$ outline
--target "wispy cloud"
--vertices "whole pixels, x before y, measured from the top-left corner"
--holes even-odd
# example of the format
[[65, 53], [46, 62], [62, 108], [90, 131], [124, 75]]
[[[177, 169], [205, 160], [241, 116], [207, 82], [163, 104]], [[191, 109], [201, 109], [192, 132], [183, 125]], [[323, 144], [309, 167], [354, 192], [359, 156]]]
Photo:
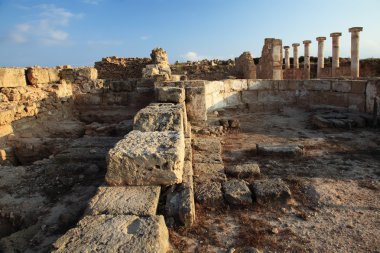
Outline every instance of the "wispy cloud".
[[84, 14], [75, 14], [63, 8], [58, 7], [52, 4], [44, 4], [32, 7], [28, 11], [36, 13], [30, 21], [23, 23], [16, 24], [8, 35], [8, 41], [15, 43], [24, 43], [34, 41], [47, 45], [57, 44], [67, 42], [70, 34], [64, 29], [68, 27], [72, 19], [77, 18], [82, 18]]
[[197, 61], [208, 58], [206, 57], [198, 54], [198, 53], [190, 51], [183, 55], [181, 55], [182, 58], [188, 61]]
[[103, 1], [101, 0], [82, 0], [82, 2], [88, 4], [97, 5], [101, 2]]
[[143, 35], [145, 36], [141, 36], [140, 39], [141, 40], [145, 41], [151, 38], [149, 37], [151, 36]]

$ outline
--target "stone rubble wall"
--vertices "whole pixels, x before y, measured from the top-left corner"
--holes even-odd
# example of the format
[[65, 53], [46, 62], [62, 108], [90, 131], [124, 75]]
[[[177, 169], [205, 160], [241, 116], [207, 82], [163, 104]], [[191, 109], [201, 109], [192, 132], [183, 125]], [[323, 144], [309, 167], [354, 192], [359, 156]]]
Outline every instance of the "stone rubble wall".
[[149, 58], [120, 58], [115, 56], [113, 57], [104, 57], [101, 61], [95, 62], [95, 68], [97, 69], [100, 79], [123, 80], [127, 80], [131, 78], [142, 78], [142, 71], [148, 64], [152, 64], [152, 60]]

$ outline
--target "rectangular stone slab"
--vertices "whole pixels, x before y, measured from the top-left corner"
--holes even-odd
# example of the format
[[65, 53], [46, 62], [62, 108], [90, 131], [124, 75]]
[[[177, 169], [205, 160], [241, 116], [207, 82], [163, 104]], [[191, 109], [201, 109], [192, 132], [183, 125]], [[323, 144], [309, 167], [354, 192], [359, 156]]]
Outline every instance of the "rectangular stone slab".
[[148, 216], [156, 214], [160, 192], [160, 186], [122, 186], [120, 187], [99, 187], [97, 193], [91, 200], [86, 211], [86, 215], [97, 215], [101, 214], [118, 215], [131, 215]]
[[146, 253], [167, 253], [169, 246], [169, 242], [168, 231], [163, 216], [157, 216], [141, 217], [130, 215], [120, 215], [116, 216], [106, 215], [99, 215], [97, 216], [86, 216], [78, 222], [75, 228], [71, 229], [62, 236], [53, 244], [54, 252], [58, 253], [69, 252], [123, 252]]
[[287, 145], [288, 144], [276, 145], [265, 145], [257, 144], [257, 148], [258, 152], [259, 155], [274, 156], [279, 156], [294, 157], [303, 156], [304, 152], [304, 147], [301, 145], [295, 145], [291, 144]]
[[162, 132], [148, 132], [132, 131], [122, 140], [118, 142], [114, 148], [109, 151], [107, 158], [107, 168], [106, 181], [110, 186], [123, 185], [170, 185], [182, 182], [183, 169], [184, 163], [184, 152], [185, 148], [183, 132], [170, 131]]
[[155, 103], [157, 104], [152, 104], [142, 109], [135, 115], [134, 120], [134, 130], [145, 131], [184, 131], [184, 115], [183, 110], [181, 106], [168, 103]]
[[25, 86], [27, 85], [25, 73], [25, 69], [21, 68], [0, 68], [0, 88], [3, 87], [14, 87]]

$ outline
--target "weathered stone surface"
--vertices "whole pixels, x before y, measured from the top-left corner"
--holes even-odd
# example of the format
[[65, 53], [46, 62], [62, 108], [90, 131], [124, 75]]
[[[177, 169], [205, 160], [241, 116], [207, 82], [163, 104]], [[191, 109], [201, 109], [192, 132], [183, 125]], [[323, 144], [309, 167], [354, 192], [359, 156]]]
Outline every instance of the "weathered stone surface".
[[187, 114], [189, 118], [190, 121], [203, 121], [207, 120], [206, 98], [205, 93], [205, 81], [187, 81], [185, 82], [186, 88], [186, 92], [185, 90], [186, 98], [186, 106]]
[[120, 187], [99, 187], [97, 193], [91, 200], [86, 211], [86, 214], [91, 215], [107, 214], [112, 215], [130, 215], [147, 216], [156, 214], [160, 192], [160, 186], [128, 186], [126, 187], [122, 186]]
[[184, 88], [174, 87], [157, 87], [156, 90], [157, 96], [157, 100], [160, 102], [164, 102], [181, 103], [185, 101], [185, 90]]
[[32, 68], [28, 68], [26, 72], [27, 78], [30, 84], [35, 85], [35, 86], [58, 82], [60, 80], [59, 75], [59, 70], [55, 68], [48, 68], [34, 67]]
[[246, 182], [242, 180], [233, 179], [223, 183], [223, 190], [225, 198], [228, 203], [232, 205], [248, 205], [252, 203], [252, 195]]
[[193, 162], [196, 163], [215, 163], [217, 164], [222, 162], [221, 151], [221, 144], [219, 140], [215, 138], [197, 138], [193, 140]]
[[127, 80], [107, 80], [105, 81], [105, 85], [108, 86], [111, 91], [118, 92], [124, 91], [131, 92], [135, 90], [137, 86], [137, 79], [131, 79]]
[[152, 104], [142, 109], [135, 115], [134, 120], [134, 130], [145, 131], [175, 131], [184, 132], [184, 115], [183, 110], [180, 105], [169, 104], [161, 103], [163, 104], [156, 103], [158, 104]]
[[25, 86], [27, 85], [25, 73], [25, 69], [23, 68], [0, 68], [0, 88], [3, 87], [14, 87]]
[[168, 231], [163, 216], [140, 217], [131, 215], [119, 215], [117, 216], [103, 215], [97, 216], [87, 216], [80, 220], [76, 227], [70, 230], [53, 244], [54, 250], [52, 251], [57, 253], [62, 252], [121, 252], [152, 253], [166, 253], [169, 247]]
[[185, 161], [192, 161], [193, 157], [192, 153], [191, 138], [185, 138]]
[[194, 180], [201, 183], [201, 182], [208, 181], [222, 182], [226, 181], [226, 176], [224, 172], [224, 168], [223, 164], [219, 163], [214, 163], [216, 164], [210, 163], [194, 163], [194, 168], [193, 166], [194, 172]]
[[278, 88], [278, 82], [273, 80], [248, 80], [248, 90], [277, 90]]
[[183, 133], [171, 131], [163, 132], [148, 132], [132, 131], [122, 140], [118, 142], [114, 148], [110, 150], [107, 157], [108, 169], [106, 176], [106, 182], [111, 185], [170, 185], [182, 182], [182, 178], [184, 161], [184, 152], [185, 146]]
[[332, 86], [331, 81], [327, 80], [307, 80], [303, 82], [304, 87], [308, 90], [317, 91], [330, 91]]
[[337, 81], [333, 81], [332, 84], [332, 91], [341, 92], [351, 92], [352, 81], [346, 81], [341, 80]]
[[272, 156], [270, 155], [286, 156], [291, 157], [302, 156], [304, 153], [304, 147], [301, 145], [285, 145], [287, 144], [279, 145], [267, 145], [257, 144], [257, 148], [258, 154]]
[[88, 67], [80, 67], [82, 68], [77, 68], [76, 71], [78, 77], [81, 78], [89, 80], [96, 80], [98, 77], [98, 72], [96, 68]]
[[224, 201], [223, 200], [223, 194], [221, 188], [222, 188], [221, 183], [217, 182], [213, 182], [208, 181], [204, 182], [195, 184], [195, 198], [197, 202], [203, 205], [212, 207], [217, 206], [223, 205]]
[[260, 175], [260, 169], [258, 164], [256, 163], [248, 163], [246, 164], [240, 164], [228, 167], [225, 170], [226, 174], [230, 175], [237, 178], [246, 178], [255, 177]]
[[239, 78], [252, 79], [256, 79], [256, 67], [253, 60], [252, 56], [250, 52], [243, 52], [239, 57], [235, 59], [235, 68], [237, 73], [237, 77]]
[[291, 193], [289, 188], [285, 182], [281, 179], [278, 178], [274, 179], [267, 179], [254, 181], [254, 182], [251, 186], [252, 193], [253, 193], [257, 203], [261, 204], [265, 204], [277, 201], [284, 202], [285, 202], [291, 197]]

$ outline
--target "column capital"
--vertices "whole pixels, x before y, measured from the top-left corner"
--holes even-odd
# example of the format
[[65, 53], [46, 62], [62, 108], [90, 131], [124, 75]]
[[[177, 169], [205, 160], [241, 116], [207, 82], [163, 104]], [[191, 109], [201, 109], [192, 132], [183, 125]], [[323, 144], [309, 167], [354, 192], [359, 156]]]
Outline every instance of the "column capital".
[[298, 43], [293, 43], [292, 45], [293, 47], [297, 47], [301, 45]]
[[287, 46], [282, 47], [285, 49], [289, 49], [291, 47]]
[[351, 27], [350, 29], [349, 27], [349, 32], [359, 32], [363, 31], [363, 27]]
[[326, 37], [318, 37], [315, 39], [319, 42], [322, 42], [326, 40]]
[[331, 33], [330, 36], [331, 37], [339, 37], [343, 34], [339, 32], [333, 32], [335, 33]]
[[308, 45], [312, 43], [311, 40], [304, 40], [303, 43], [304, 45]]

